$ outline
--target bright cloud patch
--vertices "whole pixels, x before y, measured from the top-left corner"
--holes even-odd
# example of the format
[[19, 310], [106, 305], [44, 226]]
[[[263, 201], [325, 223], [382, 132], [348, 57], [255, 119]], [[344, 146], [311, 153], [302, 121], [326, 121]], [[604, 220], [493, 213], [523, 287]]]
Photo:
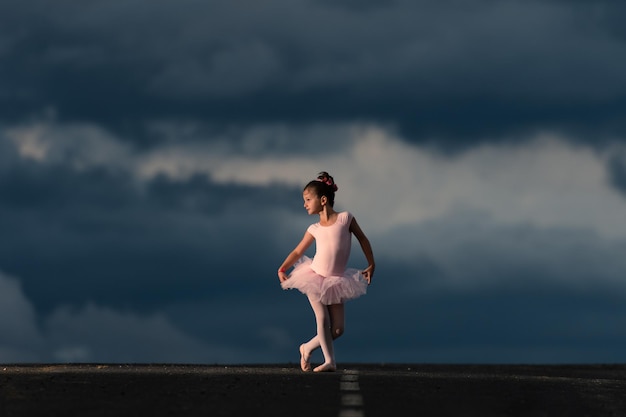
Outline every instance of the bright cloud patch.
[[7, 129], [4, 133], [13, 144], [21, 157], [45, 163], [56, 164], [66, 164], [78, 170], [87, 169], [96, 167], [115, 168], [126, 167], [132, 154], [129, 146], [99, 127], [88, 124], [59, 125], [55, 123], [38, 122], [32, 125], [20, 126]]
[[[545, 134], [516, 144], [484, 145], [456, 155], [440, 155], [431, 150], [410, 145], [381, 127], [343, 124], [292, 129], [282, 126], [266, 126], [233, 133], [231, 137], [186, 137], [185, 129], [168, 131], [172, 140], [143, 153], [131, 149], [120, 140], [93, 126], [39, 125], [10, 129], [7, 134], [22, 156], [46, 163], [67, 163], [79, 170], [95, 166], [126, 170], [139, 182], [163, 175], [178, 181], [184, 181], [194, 175], [206, 175], [216, 182], [245, 184], [253, 186], [280, 183], [300, 186], [322, 169], [332, 173], [340, 186], [337, 203], [358, 213], [372, 231], [383, 232], [395, 227], [439, 219], [461, 211], [482, 212], [495, 222], [509, 224], [528, 224], [536, 227], [586, 229], [607, 237], [626, 237], [626, 224], [623, 220], [626, 200], [610, 183], [607, 167], [614, 155], [624, 151], [614, 147], [603, 154], [586, 147], [573, 145], [561, 137]], [[309, 147], [299, 152], [288, 138], [318, 143], [315, 153]], [[175, 142], [177, 133], [188, 140]], [[341, 150], [332, 143], [341, 143]]]

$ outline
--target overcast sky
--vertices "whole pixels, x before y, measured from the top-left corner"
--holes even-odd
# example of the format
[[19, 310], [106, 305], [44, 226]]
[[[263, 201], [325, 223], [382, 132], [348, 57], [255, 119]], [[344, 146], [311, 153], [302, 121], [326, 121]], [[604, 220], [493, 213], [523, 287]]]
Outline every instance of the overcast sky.
[[[626, 33], [626, 5], [608, 0], [269, 0], [263, 1], [5, 0], [0, 3], [0, 362], [77, 362], [298, 363], [298, 344], [314, 335], [314, 317], [303, 294], [281, 290], [275, 271], [313, 221], [302, 208], [302, 186], [322, 170], [330, 171], [339, 186], [335, 209], [352, 211], [372, 243], [378, 267], [367, 295], [348, 304], [346, 333], [336, 344], [338, 362], [549, 363], [613, 363], [626, 361]], [[354, 241], [351, 267], [366, 267], [358, 242]]]

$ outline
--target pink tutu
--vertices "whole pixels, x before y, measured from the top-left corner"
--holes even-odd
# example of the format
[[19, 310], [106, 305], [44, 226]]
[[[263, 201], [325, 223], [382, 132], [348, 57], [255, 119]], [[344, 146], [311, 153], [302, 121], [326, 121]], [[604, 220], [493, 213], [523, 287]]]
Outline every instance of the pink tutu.
[[337, 304], [359, 297], [365, 294], [367, 290], [368, 284], [359, 270], [351, 268], [347, 268], [342, 276], [332, 276], [324, 277], [316, 273], [310, 268], [313, 259], [303, 255], [296, 263], [293, 270], [286, 281], [281, 283], [282, 289], [296, 289], [308, 296], [317, 299], [326, 305]]

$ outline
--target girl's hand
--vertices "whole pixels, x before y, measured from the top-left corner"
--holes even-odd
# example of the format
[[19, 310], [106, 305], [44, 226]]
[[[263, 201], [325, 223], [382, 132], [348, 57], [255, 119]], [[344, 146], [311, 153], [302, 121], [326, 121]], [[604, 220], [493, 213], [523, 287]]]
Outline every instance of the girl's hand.
[[367, 281], [368, 285], [372, 283], [371, 282], [373, 277], [375, 267], [374, 265], [370, 265], [362, 271], [362, 274], [366, 281]]
[[288, 279], [288, 275], [283, 271], [278, 271], [278, 277], [281, 283], [287, 280]]

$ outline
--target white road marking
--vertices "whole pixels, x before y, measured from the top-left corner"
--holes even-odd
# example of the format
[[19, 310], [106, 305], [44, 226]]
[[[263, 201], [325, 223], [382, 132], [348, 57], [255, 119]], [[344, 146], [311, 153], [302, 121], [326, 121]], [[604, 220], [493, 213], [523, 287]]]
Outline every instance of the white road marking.
[[359, 394], [344, 394], [342, 397], [342, 405], [350, 407], [359, 406], [359, 407], [363, 405], [363, 400], [361, 395]]
[[345, 370], [340, 379], [341, 403], [341, 408], [339, 413], [339, 417], [364, 417], [363, 406], [363, 398], [360, 393], [360, 389], [358, 381], [358, 371], [354, 370]]

